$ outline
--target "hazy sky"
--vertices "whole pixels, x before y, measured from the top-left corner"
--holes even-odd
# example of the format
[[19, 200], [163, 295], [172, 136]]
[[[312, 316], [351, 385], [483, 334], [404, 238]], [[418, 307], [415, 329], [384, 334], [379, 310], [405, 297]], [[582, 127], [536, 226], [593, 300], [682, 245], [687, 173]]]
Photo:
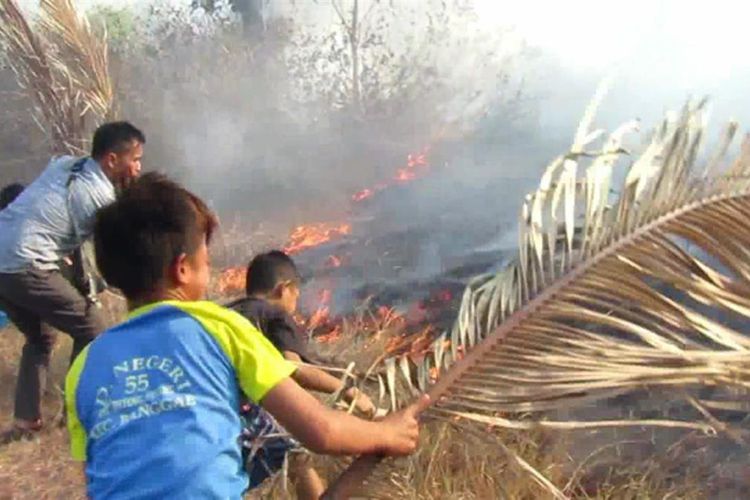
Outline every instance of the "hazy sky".
[[[632, 58], [641, 58], [645, 50], [663, 56], [666, 67], [672, 62], [679, 66], [680, 75], [700, 83], [711, 83], [723, 81], [739, 69], [750, 67], [750, 58], [746, 58], [746, 43], [743, 39], [750, 16], [750, 3], [736, 0], [687, 1], [683, 0], [547, 0], [471, 0], [480, 14], [480, 21], [489, 30], [505, 24], [513, 24], [530, 42], [555, 54], [565, 66], [587, 69], [599, 69], [630, 62]], [[160, 1], [165, 3], [186, 4], [191, 0], [77, 0], [77, 4], [85, 8], [95, 4], [104, 4], [116, 6], [135, 5]], [[396, 0], [406, 4], [418, 5], [423, 0]], [[28, 6], [36, 4], [38, 0], [21, 0], [21, 4]], [[314, 0], [296, 0], [297, 5], [312, 4]], [[275, 4], [283, 5], [291, 0], [271, 0]]]
[[[487, 25], [510, 21], [516, 24], [529, 40], [557, 54], [567, 66], [601, 68], [617, 63], [627, 63], [632, 57], [642, 57], [645, 51], [655, 51], [664, 56], [674, 56], [678, 63], [690, 62], [690, 73], [699, 81], [711, 82], [724, 79], [738, 66], [747, 67], [750, 61], [746, 56], [745, 39], [750, 3], [724, 0], [713, 1], [643, 0], [568, 0], [563, 2], [546, 0], [526, 0], [522, 2], [498, 0], [473, 0]], [[666, 48], [671, 54], [663, 53]]]
[[[523, 0], [470, 0], [479, 10], [481, 22], [490, 28], [509, 23], [514, 24], [531, 42], [554, 52], [568, 65], [592, 68], [604, 67], [643, 49], [652, 48], [658, 49], [661, 44], [672, 45], [691, 52], [692, 68], [698, 78], [708, 80], [725, 78], [738, 63], [744, 67], [750, 66], [750, 60], [741, 52], [750, 12], [750, 3], [736, 0], [687, 1], [683, 0], [597, 0]], [[191, 0], [77, 0], [76, 4], [86, 8], [95, 4], [105, 4], [117, 6], [142, 4], [157, 1], [186, 5]], [[396, 0], [406, 4], [418, 5], [423, 0]], [[38, 0], [21, 0], [20, 4], [28, 6], [36, 4]], [[314, 0], [296, 0], [297, 5], [312, 4]], [[291, 0], [272, 0], [272, 3], [283, 5]], [[325, 4], [324, 0], [318, 0], [318, 4]]]
[[[472, 0], [478, 9], [481, 25], [489, 31], [510, 23], [534, 46], [541, 48], [554, 63], [553, 67], [538, 74], [532, 84], [542, 97], [550, 100], [555, 105], [544, 107], [543, 120], [553, 123], [570, 121], [567, 111], [580, 110], [587, 96], [591, 95], [597, 80], [609, 72], [616, 71], [615, 85], [607, 102], [614, 113], [637, 113], [644, 117], [656, 117], [667, 107], [679, 106], [688, 95], [711, 95], [715, 104], [715, 116], [723, 120], [732, 115], [750, 126], [750, 99], [745, 96], [750, 82], [750, 60], [747, 56], [745, 35], [750, 14], [750, 2], [719, 0], [703, 1], [675, 0], [522, 0]], [[78, 4], [85, 7], [98, 3], [113, 5], [135, 5], [156, 1], [187, 4], [190, 0], [79, 0]], [[422, 0], [395, 0], [396, 5], [403, 4], [421, 5]], [[312, 0], [295, 0], [298, 6], [315, 8]], [[271, 0], [280, 9], [291, 0]], [[22, 5], [33, 5], [37, 0], [21, 0]]]
[[750, 60], [747, 56], [747, 23], [750, 18], [750, 3], [724, 0], [700, 1], [656, 0], [571, 0], [561, 1], [525, 0], [521, 2], [501, 0], [474, 0], [483, 23], [489, 28], [503, 22], [512, 22], [527, 39], [557, 61], [557, 66], [543, 73], [536, 85], [551, 105], [542, 107], [543, 123], [549, 125], [569, 125], [571, 113], [580, 113], [597, 80], [610, 72], [615, 75], [613, 88], [602, 109], [619, 122], [635, 116], [651, 121], [658, 118], [665, 109], [679, 107], [687, 97], [709, 95], [712, 99], [715, 122], [737, 117], [745, 127], [750, 126], [750, 98], [747, 93], [750, 83]]

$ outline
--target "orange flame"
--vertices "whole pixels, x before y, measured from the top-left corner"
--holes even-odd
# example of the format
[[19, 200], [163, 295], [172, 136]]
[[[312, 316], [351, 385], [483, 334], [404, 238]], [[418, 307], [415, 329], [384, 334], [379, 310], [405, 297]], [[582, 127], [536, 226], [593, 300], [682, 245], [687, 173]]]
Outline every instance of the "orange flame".
[[218, 282], [218, 291], [222, 294], [229, 294], [238, 292], [244, 290], [246, 285], [246, 271], [244, 267], [233, 267], [224, 270], [219, 277]]
[[366, 188], [352, 195], [352, 200], [355, 202], [359, 202], [370, 197], [375, 193], [372, 189]]
[[394, 183], [403, 183], [410, 182], [418, 178], [429, 166], [427, 155], [429, 151], [429, 145], [416, 154], [407, 154], [406, 165], [397, 169], [391, 181], [378, 184], [370, 188], [366, 188], [352, 195], [353, 202], [359, 202], [372, 196], [377, 192], [385, 189]]
[[427, 152], [429, 151], [429, 147], [425, 147], [420, 153], [408, 155], [406, 167], [398, 169], [394, 178], [398, 182], [409, 182], [415, 180], [419, 174], [419, 170], [426, 170], [429, 166], [427, 159]]
[[409, 154], [407, 157], [407, 168], [414, 168], [418, 166], [427, 166], [427, 159], [426, 155], [429, 150], [429, 147], [425, 147], [422, 152], [415, 155]]
[[393, 307], [382, 306], [378, 308], [375, 328], [378, 330], [382, 330], [394, 327], [402, 326], [405, 322], [404, 316], [396, 311]]
[[330, 289], [324, 289], [320, 292], [319, 299], [319, 305], [315, 312], [311, 316], [307, 323], [307, 328], [310, 330], [314, 330], [322, 326], [329, 321], [330, 305], [332, 293]]
[[346, 235], [351, 232], [351, 225], [347, 223], [316, 223], [312, 224], [297, 226], [290, 235], [288, 244], [284, 247], [284, 251], [288, 254], [293, 254], [298, 253], [308, 248], [318, 246], [340, 236]]
[[313, 330], [321, 326], [326, 323], [329, 317], [329, 306], [321, 306], [312, 314], [309, 320], [307, 325], [309, 329]]
[[[287, 254], [295, 254], [312, 247], [318, 246], [339, 237], [350, 234], [351, 230], [351, 224], [345, 222], [341, 223], [322, 222], [295, 227], [289, 236], [288, 243], [283, 249]], [[352, 200], [358, 202], [370, 197], [379, 191], [386, 189], [395, 182], [400, 183], [412, 181], [420, 175], [420, 169], [422, 172], [430, 168], [427, 156], [430, 148], [427, 146], [417, 153], [407, 155], [405, 167], [399, 168], [391, 181], [378, 183], [370, 188], [366, 188], [352, 195]], [[218, 290], [220, 294], [225, 294], [243, 290], [245, 286], [245, 270], [241, 267], [225, 269], [219, 279]], [[332, 267], [340, 267], [341, 259], [336, 256], [331, 256], [327, 264]]]
[[397, 182], [410, 182], [416, 178], [416, 173], [412, 171], [405, 169], [398, 169], [396, 174], [394, 178]]
[[315, 339], [317, 342], [326, 343], [331, 343], [339, 340], [342, 336], [342, 332], [341, 325], [336, 325], [331, 331], [325, 334], [316, 336]]
[[329, 255], [327, 259], [326, 260], [326, 265], [329, 267], [336, 268], [341, 267], [342, 263], [342, 262], [341, 258], [335, 255]]
[[[290, 233], [287, 245], [282, 249], [288, 254], [295, 254], [323, 244], [351, 233], [351, 225], [347, 222], [319, 222], [311, 224], [297, 226]], [[343, 333], [342, 318], [331, 318], [330, 307], [332, 294], [330, 289], [323, 289], [320, 294], [318, 307], [308, 318], [298, 317], [298, 321], [311, 332], [317, 332], [316, 340], [322, 342], [332, 342], [339, 339]], [[360, 202], [395, 184], [409, 182], [423, 176], [429, 168], [427, 155], [430, 147], [425, 147], [419, 152], [407, 156], [405, 165], [397, 169], [391, 179], [361, 190], [350, 197], [355, 202]], [[426, 318], [425, 304], [421, 303], [404, 315], [400, 314], [390, 307], [381, 307], [360, 325], [358, 330], [376, 333], [420, 322]], [[411, 356], [424, 356], [434, 327], [428, 326], [419, 332], [391, 338], [385, 349], [405, 351]], [[245, 270], [242, 266], [224, 270], [219, 277], [218, 290], [222, 295], [245, 290]], [[340, 256], [329, 255], [325, 262], [326, 267], [339, 267], [343, 264]], [[451, 300], [450, 291], [438, 293], [437, 299], [446, 302]]]

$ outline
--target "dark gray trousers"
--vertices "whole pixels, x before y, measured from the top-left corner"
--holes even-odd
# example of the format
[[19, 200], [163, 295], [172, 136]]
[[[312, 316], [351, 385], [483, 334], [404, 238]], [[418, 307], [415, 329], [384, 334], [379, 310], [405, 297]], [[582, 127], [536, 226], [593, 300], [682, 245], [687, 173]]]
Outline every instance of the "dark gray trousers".
[[50, 326], [69, 334], [73, 340], [71, 362], [85, 346], [106, 328], [105, 318], [98, 309], [89, 306], [84, 298], [59, 271], [43, 271], [31, 269], [23, 272], [10, 274], [0, 273], [0, 305], [6, 312], [11, 320], [24, 335], [26, 340], [21, 357], [15, 397], [15, 418], [30, 421], [41, 419], [41, 396], [45, 386], [46, 376], [55, 339], [55, 333]]

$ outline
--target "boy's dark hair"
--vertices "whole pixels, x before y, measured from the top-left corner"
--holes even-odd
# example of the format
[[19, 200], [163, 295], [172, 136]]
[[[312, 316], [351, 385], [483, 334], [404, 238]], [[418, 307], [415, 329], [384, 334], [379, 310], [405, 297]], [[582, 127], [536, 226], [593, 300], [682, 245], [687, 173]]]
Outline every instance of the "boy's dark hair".
[[120, 153], [127, 150], [131, 145], [133, 141], [143, 144], [146, 142], [145, 135], [138, 129], [127, 121], [117, 121], [103, 124], [96, 129], [93, 137], [91, 153], [92, 158], [100, 158], [107, 153], [111, 152]]
[[218, 223], [217, 218], [200, 198], [165, 176], [157, 173], [149, 173], [143, 175], [124, 191], [114, 203], [98, 211], [94, 227], [94, 240], [97, 264], [105, 280], [111, 285], [120, 289], [129, 300], [137, 299], [156, 289], [163, 279], [168, 268], [180, 254], [193, 254], [204, 239], [208, 242]]
[[9, 205], [24, 191], [25, 187], [23, 184], [17, 183], [14, 183], [7, 185], [0, 190], [0, 210], [5, 209]]
[[300, 277], [297, 268], [294, 262], [288, 255], [283, 252], [278, 250], [274, 250], [266, 253], [260, 254], [254, 257], [248, 266], [246, 276], [246, 292], [248, 295], [257, 294], [266, 294], [272, 292], [277, 285], [285, 281], [300, 282]]

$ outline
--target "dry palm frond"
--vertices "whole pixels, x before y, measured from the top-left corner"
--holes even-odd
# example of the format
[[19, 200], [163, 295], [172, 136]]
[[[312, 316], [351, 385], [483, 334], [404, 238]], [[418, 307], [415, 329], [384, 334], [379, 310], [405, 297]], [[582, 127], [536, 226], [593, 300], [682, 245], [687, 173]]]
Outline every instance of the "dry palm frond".
[[[696, 169], [698, 151], [703, 135], [703, 103], [686, 106], [679, 117], [665, 120], [642, 155], [630, 165], [619, 200], [609, 200], [615, 161], [624, 154], [621, 139], [632, 123], [612, 133], [599, 153], [583, 151], [591, 137], [588, 122], [581, 125], [570, 153], [554, 161], [545, 173], [539, 190], [526, 198], [520, 223], [520, 257], [497, 275], [477, 278], [467, 287], [455, 327], [434, 341], [431, 356], [426, 356], [421, 369], [407, 358], [389, 361], [402, 369], [390, 369], [411, 387], [426, 390], [437, 399], [434, 408], [464, 412], [534, 412], [554, 410], [642, 387], [731, 386], [742, 399], [750, 386], [750, 337], [727, 320], [750, 317], [750, 267], [746, 264], [750, 246], [746, 218], [750, 211], [750, 166], [746, 149], [726, 171], [705, 175], [716, 168]], [[433, 386], [416, 376], [434, 368], [445, 371]], [[725, 152], [737, 126], [731, 125], [719, 149]], [[583, 159], [590, 159], [581, 185], [576, 180]], [[693, 249], [698, 249], [709, 257], [699, 257]], [[715, 155], [713, 164], [722, 163]]]
[[114, 92], [109, 75], [106, 36], [97, 34], [91, 29], [85, 17], [77, 13], [70, 0], [43, 0], [40, 5], [40, 19], [33, 28], [13, 0], [0, 0], [0, 36], [6, 48], [9, 63], [21, 87], [27, 91], [35, 104], [36, 120], [49, 136], [53, 149], [57, 152], [80, 153], [91, 125], [111, 116], [113, 112]]
[[[678, 115], [665, 118], [638, 159], [629, 164], [618, 198], [611, 195], [615, 167], [628, 155], [622, 145], [624, 135], [637, 127], [636, 123], [625, 124], [605, 139], [600, 151], [587, 150], [602, 134], [590, 130], [599, 96], [587, 110], [569, 153], [554, 160], [545, 171], [538, 190], [526, 197], [521, 216], [518, 258], [495, 276], [479, 276], [467, 286], [455, 326], [434, 341], [430, 352], [419, 362], [407, 356], [385, 360], [381, 376], [396, 408], [396, 393], [427, 391], [434, 405], [426, 413], [450, 415], [498, 426], [518, 427], [520, 422], [497, 417], [499, 413], [524, 413], [525, 421], [541, 421], [544, 414], [647, 388], [667, 389], [679, 394], [687, 388], [709, 387], [721, 389], [725, 406], [748, 398], [750, 383], [750, 335], [737, 327], [750, 316], [750, 230], [750, 141], [745, 141], [738, 159], [726, 166], [722, 161], [738, 127], [731, 123], [708, 163], [700, 168], [698, 158], [704, 135], [704, 102], [687, 104]], [[707, 422], [637, 420], [632, 423], [716, 430], [711, 417]], [[596, 425], [595, 417], [588, 417], [578, 428]], [[434, 383], [427, 374], [440, 373]]]
[[72, 86], [80, 91], [82, 113], [92, 112], [95, 116], [106, 117], [112, 112], [114, 90], [109, 76], [108, 63], [108, 51], [105, 35], [95, 33], [91, 28], [86, 17], [77, 13], [70, 0], [42, 0], [40, 27], [47, 36], [48, 41], [55, 43], [60, 51], [51, 55], [50, 59], [57, 68], [73, 82]]

